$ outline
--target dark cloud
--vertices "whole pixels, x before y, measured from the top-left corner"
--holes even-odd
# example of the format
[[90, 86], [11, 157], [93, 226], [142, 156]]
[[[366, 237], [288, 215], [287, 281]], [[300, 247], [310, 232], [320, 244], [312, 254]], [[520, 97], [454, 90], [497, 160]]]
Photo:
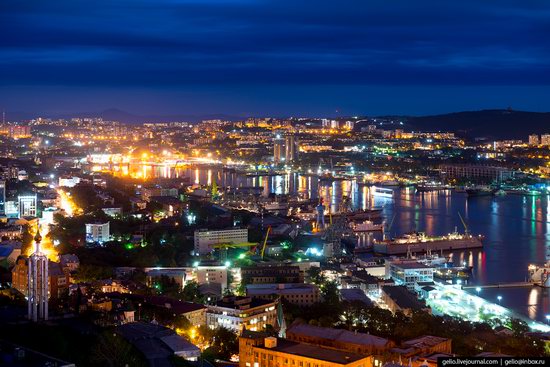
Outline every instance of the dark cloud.
[[[110, 0], [86, 1], [62, 0], [49, 2], [5, 0], [0, 3], [0, 99], [15, 90], [32, 94], [35, 87], [91, 88], [101, 95], [100, 90], [144, 88], [157, 95], [200, 88], [209, 92], [239, 90], [250, 98], [240, 98], [238, 108], [246, 109], [257, 101], [251, 91], [260, 88], [294, 89], [307, 90], [318, 98], [322, 85], [357, 90], [375, 90], [377, 86], [395, 86], [397, 96], [412, 87], [454, 88], [507, 86], [509, 93], [502, 96], [513, 99], [515, 86], [532, 87], [533, 92], [550, 83], [550, 50], [548, 46], [550, 6], [546, 1], [481, 1], [470, 0], [455, 2], [429, 1], [367, 1], [245, 0], [241, 1], [219, 0]], [[280, 99], [282, 109], [296, 98], [290, 94], [268, 97]], [[320, 112], [324, 107], [309, 103], [305, 112]], [[212, 108], [226, 108], [212, 100]], [[463, 107], [468, 108], [470, 101], [464, 96]], [[339, 99], [356, 99], [341, 93]], [[358, 101], [354, 108], [361, 111]], [[543, 96], [533, 95], [535, 101]]]

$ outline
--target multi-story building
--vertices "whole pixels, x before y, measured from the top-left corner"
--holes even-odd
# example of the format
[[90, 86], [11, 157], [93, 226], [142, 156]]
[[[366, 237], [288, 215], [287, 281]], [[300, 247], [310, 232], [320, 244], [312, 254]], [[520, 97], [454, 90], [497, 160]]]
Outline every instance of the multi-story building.
[[152, 196], [153, 197], [173, 197], [177, 198], [178, 196], [178, 189], [176, 188], [166, 188], [158, 186], [154, 186], [150, 187], [144, 187], [141, 192], [142, 199], [148, 202], [151, 201]]
[[284, 141], [280, 136], [276, 136], [276, 137], [273, 141], [273, 155], [274, 163], [277, 164], [281, 163], [285, 157], [284, 156]]
[[298, 266], [278, 265], [259, 265], [255, 266], [241, 267], [241, 276], [245, 284], [257, 284], [280, 283], [304, 283], [304, 274]]
[[5, 215], [6, 193], [6, 183], [4, 180], [0, 180], [0, 215]]
[[212, 329], [220, 327], [224, 327], [237, 333], [243, 329], [255, 331], [263, 331], [267, 325], [275, 326], [277, 322], [277, 301], [268, 301], [249, 298], [251, 297], [226, 296], [215, 304], [207, 306], [206, 318], [207, 326]]
[[[440, 172], [443, 177], [448, 179], [453, 178], [465, 178], [473, 181], [486, 182], [501, 182], [509, 179], [513, 177], [515, 172], [507, 168], [503, 167], [483, 165], [459, 164], [440, 165]], [[549, 136], [549, 146], [550, 144], [550, 134]]]
[[272, 300], [278, 299], [280, 297], [284, 298], [287, 302], [301, 306], [309, 306], [319, 302], [321, 297], [319, 289], [316, 285], [312, 284], [298, 283], [290, 283], [286, 284], [250, 284], [246, 286], [246, 295], [255, 299]]
[[101, 244], [110, 240], [110, 221], [105, 223], [88, 223], [84, 226], [86, 226], [86, 233], [85, 237], [86, 243], [97, 243]]
[[37, 217], [37, 195], [22, 195], [18, 197], [18, 210], [20, 218], [27, 217]]
[[414, 290], [417, 283], [433, 282], [433, 278], [434, 268], [416, 261], [407, 261], [397, 260], [393, 261], [389, 260], [386, 263], [386, 278], [390, 278], [398, 285], [403, 285], [410, 290]]
[[550, 134], [542, 134], [541, 137], [540, 144], [544, 146], [550, 146]]
[[337, 329], [320, 327], [307, 324], [297, 324], [290, 327], [286, 332], [286, 338], [293, 341], [318, 345], [323, 347], [336, 349], [366, 355], [372, 355], [383, 354], [396, 345], [393, 342], [387, 339], [369, 334], [353, 332], [343, 329]]
[[224, 244], [236, 244], [248, 242], [248, 229], [234, 228], [236, 229], [214, 230], [198, 230], [194, 232], [194, 251], [196, 255], [201, 255], [211, 253], [213, 249], [213, 245]]
[[354, 353], [326, 348], [315, 345], [297, 342], [281, 338], [269, 337], [266, 333], [256, 332], [244, 331], [239, 339], [239, 367], [273, 367], [280, 366], [303, 367], [373, 367], [373, 357]]
[[531, 134], [533, 135], [529, 135], [529, 145], [532, 146], [537, 146], [541, 143], [539, 135], [535, 134]]
[[285, 160], [287, 163], [291, 163], [295, 162], [298, 158], [298, 143], [295, 135], [287, 135], [285, 138]]
[[196, 267], [195, 276], [198, 284], [209, 284], [213, 283], [220, 284], [222, 292], [227, 288], [228, 275], [228, 268], [225, 266], [202, 266], [200, 265]]

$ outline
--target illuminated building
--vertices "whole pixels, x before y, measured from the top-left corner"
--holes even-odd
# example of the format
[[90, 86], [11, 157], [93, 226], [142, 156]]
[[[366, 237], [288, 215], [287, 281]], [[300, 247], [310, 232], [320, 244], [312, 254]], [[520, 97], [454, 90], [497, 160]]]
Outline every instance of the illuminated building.
[[274, 140], [273, 138], [273, 155], [274, 163], [277, 164], [281, 163], [284, 157], [283, 158], [284, 146], [284, 140], [280, 138], [279, 134]]
[[206, 314], [207, 320], [207, 326], [212, 329], [220, 327], [224, 327], [234, 332], [238, 332], [244, 329], [256, 331], [261, 331], [265, 329], [266, 325], [276, 326], [277, 322], [277, 301], [254, 300], [249, 297], [225, 296], [222, 300], [217, 302], [213, 305], [208, 305]]
[[4, 214], [9, 218], [19, 218], [18, 201], [16, 200], [6, 200], [5, 203], [5, 209]]
[[296, 137], [293, 135], [287, 135], [285, 138], [285, 160], [288, 164], [289, 163], [295, 162], [298, 158], [298, 145]]
[[197, 283], [201, 285], [204, 284], [209, 284], [213, 283], [220, 284], [222, 293], [227, 287], [228, 275], [227, 277], [228, 269], [226, 266], [200, 266], [200, 265], [196, 267], [195, 275]]
[[80, 182], [80, 178], [78, 177], [73, 177], [59, 177], [58, 184], [59, 186], [63, 187], [67, 187], [71, 188], [79, 184]]
[[542, 134], [541, 137], [540, 144], [544, 146], [550, 146], [550, 134]]
[[274, 366], [313, 367], [373, 367], [373, 357], [340, 350], [331, 349], [316, 345], [296, 342], [287, 339], [271, 337], [264, 333], [258, 332], [244, 331], [239, 338], [239, 367], [269, 367]]
[[540, 145], [540, 139], [539, 135], [535, 134], [531, 134], [533, 135], [529, 135], [529, 145], [532, 146], [536, 146]]
[[319, 289], [315, 284], [295, 283], [289, 283], [285, 284], [250, 284], [246, 285], [246, 295], [255, 299], [274, 300], [280, 297], [284, 298], [287, 302], [301, 306], [310, 306], [320, 301], [320, 294]]
[[[460, 164], [448, 164], [446, 165], [440, 165], [440, 171], [441, 175], [446, 178], [465, 178], [477, 181], [491, 181], [501, 182], [509, 179], [514, 176], [514, 171], [504, 167], [480, 165]], [[550, 138], [549, 143], [550, 145]]]
[[85, 239], [87, 243], [97, 243], [102, 244], [110, 240], [110, 221], [105, 223], [90, 223], [86, 224], [86, 232]]
[[0, 180], [0, 215], [5, 215], [6, 195], [6, 182], [2, 180]]
[[304, 283], [304, 275], [298, 266], [274, 265], [276, 266], [261, 265], [255, 266], [241, 267], [241, 276], [246, 284], [255, 284], [278, 283]]
[[194, 233], [194, 251], [196, 255], [201, 255], [210, 253], [213, 249], [213, 245], [220, 244], [233, 244], [246, 243], [248, 240], [248, 229], [227, 229], [223, 230], [196, 230]]
[[24, 195], [18, 197], [18, 210], [20, 218], [27, 217], [37, 217], [37, 195]]
[[41, 238], [39, 232], [35, 238], [35, 251], [30, 257], [28, 263], [27, 297], [28, 309], [28, 318], [35, 322], [39, 320], [48, 320], [48, 308], [49, 288], [48, 283], [49, 279], [48, 274], [49, 267], [48, 262], [48, 258], [41, 252], [40, 247]]
[[433, 282], [434, 267], [432, 267], [416, 261], [405, 261], [398, 260], [394, 261], [386, 261], [386, 278], [391, 278], [398, 285], [405, 285], [410, 291], [414, 290], [416, 283]]

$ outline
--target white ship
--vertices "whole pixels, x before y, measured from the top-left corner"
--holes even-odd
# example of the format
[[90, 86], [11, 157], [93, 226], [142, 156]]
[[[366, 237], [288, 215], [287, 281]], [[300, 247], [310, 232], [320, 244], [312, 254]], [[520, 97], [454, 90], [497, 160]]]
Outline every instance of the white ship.
[[539, 266], [541, 265], [530, 264], [528, 268], [530, 281], [537, 284], [542, 287], [546, 287], [546, 288], [550, 287], [550, 261], [547, 261], [545, 265]]

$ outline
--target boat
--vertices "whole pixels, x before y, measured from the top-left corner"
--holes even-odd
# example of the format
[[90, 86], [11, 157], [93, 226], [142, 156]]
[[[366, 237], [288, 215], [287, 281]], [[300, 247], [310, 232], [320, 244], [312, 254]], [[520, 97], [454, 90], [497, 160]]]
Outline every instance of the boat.
[[490, 196], [494, 195], [497, 190], [498, 189], [495, 189], [490, 186], [482, 185], [478, 185], [480, 186], [475, 186], [466, 188], [466, 192], [468, 196], [469, 197]]
[[372, 220], [366, 220], [360, 223], [352, 224], [352, 228], [354, 232], [367, 232], [384, 231], [385, 222], [383, 222], [379, 224], [375, 224]]
[[389, 180], [380, 181], [378, 184], [378, 185], [386, 187], [399, 187], [400, 185], [398, 181], [396, 180], [389, 179]]
[[550, 288], [550, 261], [547, 261], [544, 265], [540, 266], [541, 265], [530, 264], [528, 267], [529, 277], [529, 281], [542, 287]]
[[371, 194], [371, 195], [381, 197], [389, 198], [393, 198], [393, 189], [386, 188], [374, 186], [372, 186], [370, 190]]
[[264, 209], [270, 211], [279, 211], [288, 210], [289, 208], [289, 203], [287, 202], [281, 202], [276, 201], [272, 202], [263, 204]]
[[424, 192], [441, 191], [450, 190], [451, 188], [452, 187], [448, 186], [437, 184], [417, 184], [416, 186], [415, 184], [416, 192]]
[[427, 253], [431, 251], [449, 251], [454, 250], [479, 248], [483, 247], [482, 241], [483, 237], [481, 235], [475, 236], [468, 233], [461, 234], [456, 231], [445, 236], [441, 236], [431, 237], [422, 232], [415, 232], [404, 235], [394, 239], [389, 240], [375, 241], [373, 247], [373, 252], [385, 255], [395, 255], [406, 254], [410, 252], [415, 253]]

